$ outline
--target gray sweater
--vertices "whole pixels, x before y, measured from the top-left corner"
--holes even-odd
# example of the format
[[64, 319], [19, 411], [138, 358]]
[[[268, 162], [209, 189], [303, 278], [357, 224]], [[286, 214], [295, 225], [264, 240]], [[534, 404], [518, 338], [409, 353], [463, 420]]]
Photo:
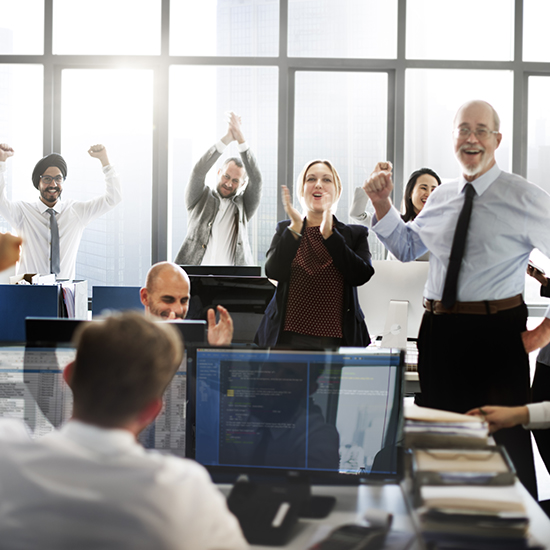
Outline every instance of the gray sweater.
[[[214, 144], [197, 163], [192, 171], [186, 191], [186, 207], [188, 211], [188, 228], [186, 237], [175, 259], [175, 263], [186, 265], [200, 265], [211, 237], [212, 225], [218, 212], [221, 200], [216, 190], [211, 189], [205, 182], [206, 175], [221, 155]], [[248, 178], [248, 182], [244, 191], [232, 198], [237, 210], [235, 221], [237, 228], [237, 239], [235, 255], [235, 265], [253, 265], [253, 259], [248, 239], [247, 228], [248, 222], [255, 213], [260, 203], [262, 186], [262, 179], [255, 157], [250, 149], [240, 153]]]

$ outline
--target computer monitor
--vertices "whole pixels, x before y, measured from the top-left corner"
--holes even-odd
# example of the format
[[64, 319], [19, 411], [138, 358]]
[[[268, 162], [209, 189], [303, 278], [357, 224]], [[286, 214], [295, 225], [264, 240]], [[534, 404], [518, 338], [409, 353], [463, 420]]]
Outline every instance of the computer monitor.
[[76, 352], [72, 347], [52, 348], [27, 348], [23, 346], [0, 347], [0, 416], [18, 419], [25, 422], [33, 438], [37, 438], [49, 433], [62, 425], [72, 415], [72, 393], [64, 381], [62, 373], [67, 364], [74, 360]]
[[[72, 416], [73, 402], [72, 392], [63, 379], [63, 369], [75, 359], [76, 351], [73, 347], [65, 345], [58, 347], [50, 347], [0, 346], [0, 417], [13, 418], [25, 421], [31, 437], [38, 438], [60, 427]], [[165, 392], [162, 412], [149, 427], [140, 434], [139, 440], [145, 447], [182, 456], [185, 456], [186, 365], [185, 357]]]
[[28, 317], [25, 319], [26, 339], [26, 345], [30, 347], [56, 347], [62, 344], [68, 344], [72, 341], [73, 335], [77, 327], [82, 323], [87, 321], [76, 319], [48, 317]]
[[193, 320], [185, 319], [183, 320], [172, 320], [166, 321], [177, 329], [182, 339], [184, 345], [207, 345], [207, 322], [203, 320]]
[[143, 311], [144, 307], [140, 298], [140, 287], [128, 286], [92, 286], [92, 317], [97, 317], [107, 311], [112, 311], [134, 310]]
[[180, 267], [186, 271], [188, 275], [219, 276], [261, 276], [261, 266], [245, 265], [230, 266], [228, 265], [181, 265]]
[[403, 390], [403, 353], [397, 350], [343, 348], [338, 352], [269, 350], [251, 348], [241, 349], [198, 348], [188, 367], [189, 381], [188, 393], [189, 397], [186, 454], [206, 466], [216, 481], [232, 482], [241, 474], [264, 476], [285, 476], [291, 471], [307, 475], [311, 481], [321, 483], [355, 483], [398, 479], [401, 475], [398, 444], [401, 438]]
[[428, 273], [429, 262], [420, 261], [403, 263], [396, 260], [378, 260], [372, 262], [376, 273], [369, 281], [357, 289], [360, 306], [365, 316], [365, 321], [372, 339], [384, 335], [386, 320], [391, 300], [408, 302], [407, 337], [416, 340], [424, 311], [422, 299]]
[[191, 287], [190, 291], [191, 297], [187, 318], [192, 319], [206, 319], [208, 309], [220, 305], [224, 306], [229, 312], [233, 320], [234, 330], [233, 343], [252, 343], [267, 306], [271, 300], [275, 291], [275, 287], [266, 277], [245, 277], [211, 276], [190, 275]]

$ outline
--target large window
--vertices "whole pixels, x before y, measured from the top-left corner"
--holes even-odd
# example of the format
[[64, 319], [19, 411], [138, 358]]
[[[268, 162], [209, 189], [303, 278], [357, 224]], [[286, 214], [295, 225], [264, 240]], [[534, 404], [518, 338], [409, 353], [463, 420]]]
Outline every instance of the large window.
[[[105, 142], [123, 182], [124, 203], [86, 229], [78, 258], [77, 274], [95, 283], [142, 284], [145, 269], [154, 261], [174, 258], [186, 234], [187, 222], [183, 195], [192, 167], [203, 152], [225, 133], [225, 112], [233, 110], [242, 116], [246, 136], [257, 157], [263, 174], [264, 190], [260, 207], [248, 230], [255, 260], [262, 265], [277, 221], [285, 217], [280, 196], [280, 184], [292, 184], [305, 161], [321, 156], [334, 160], [346, 186], [336, 214], [345, 222], [353, 190], [362, 184], [378, 160], [387, 159], [394, 163], [395, 203], [400, 204], [407, 175], [419, 166], [431, 166], [446, 180], [458, 173], [450, 135], [454, 113], [463, 101], [478, 98], [490, 100], [501, 113], [503, 140], [496, 157], [500, 165], [547, 187], [550, 114], [547, 107], [550, 49], [544, 24], [549, 14], [547, 0], [298, 0], [101, 0], [0, 0], [0, 141], [12, 144], [17, 154], [8, 161], [8, 193], [11, 198], [32, 200], [36, 195], [29, 176], [37, 159], [52, 151], [61, 151], [71, 163], [66, 197], [85, 198], [103, 192], [102, 173], [85, 151], [92, 142]], [[384, 257], [384, 249], [373, 247], [375, 259]], [[226, 155], [237, 153], [232, 145]]]
[[116, 208], [92, 222], [84, 232], [77, 259], [76, 277], [89, 280], [89, 285], [141, 285], [150, 266], [151, 240], [153, 91], [153, 73], [148, 70], [67, 70], [62, 74], [62, 97], [61, 152], [67, 162], [69, 169], [64, 191], [67, 196], [78, 200], [89, 200], [104, 193], [105, 185], [100, 162], [86, 154], [90, 146], [99, 143], [105, 145], [110, 161], [115, 167], [121, 179], [123, 200]]

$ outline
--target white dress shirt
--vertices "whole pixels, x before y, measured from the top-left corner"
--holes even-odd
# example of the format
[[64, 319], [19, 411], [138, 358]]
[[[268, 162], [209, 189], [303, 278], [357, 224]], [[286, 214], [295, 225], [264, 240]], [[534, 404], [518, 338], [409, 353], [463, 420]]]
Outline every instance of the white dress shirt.
[[203, 467], [192, 461], [143, 449], [128, 430], [104, 429], [72, 420], [60, 430], [35, 441], [7, 443], [3, 441], [0, 450], [0, 547], [20, 550], [43, 549], [162, 550], [244, 549], [248, 547], [237, 520], [228, 510], [225, 500]]
[[[5, 176], [6, 162], [0, 162], [0, 213], [12, 226], [23, 239], [21, 258], [17, 273], [50, 273], [50, 251], [51, 247], [50, 216], [46, 211], [49, 207], [38, 198], [36, 202], [12, 201], [7, 200]], [[63, 200], [59, 199], [53, 208], [56, 214], [59, 230], [60, 252], [60, 272], [57, 278], [74, 279], [77, 254], [83, 231], [88, 224], [114, 207], [122, 200], [120, 181], [114, 168], [110, 165], [103, 168], [106, 184], [106, 194], [87, 201]]]
[[[548, 225], [550, 217], [550, 195], [537, 186], [516, 175], [504, 172], [496, 165], [485, 174], [471, 182], [476, 190], [463, 260], [458, 282], [457, 301], [498, 300], [514, 296], [523, 292], [527, 264], [530, 252], [536, 247], [550, 257], [550, 233]], [[373, 229], [387, 248], [401, 261], [411, 261], [430, 250], [430, 267], [424, 294], [426, 298], [439, 300], [442, 296], [448, 262], [458, 216], [464, 203], [463, 190], [467, 180], [461, 177], [456, 180], [440, 185], [430, 196], [423, 209], [414, 221], [405, 224], [393, 206], [380, 222], [374, 216]], [[545, 315], [550, 318], [550, 307]]]
[[[222, 198], [215, 189], [220, 201], [219, 209], [212, 224], [211, 235], [201, 265], [235, 265], [236, 248], [237, 238], [237, 225], [235, 217], [238, 213], [238, 209], [233, 200], [234, 197], [228, 198]], [[238, 152], [245, 152], [250, 147], [246, 141], [237, 145]], [[216, 143], [216, 148], [221, 155], [227, 147], [221, 140]], [[244, 190], [244, 185], [237, 190], [240, 195]]]
[[543, 402], [527, 404], [529, 412], [529, 423], [523, 426], [526, 428], [529, 429], [539, 429], [550, 428], [550, 401]]

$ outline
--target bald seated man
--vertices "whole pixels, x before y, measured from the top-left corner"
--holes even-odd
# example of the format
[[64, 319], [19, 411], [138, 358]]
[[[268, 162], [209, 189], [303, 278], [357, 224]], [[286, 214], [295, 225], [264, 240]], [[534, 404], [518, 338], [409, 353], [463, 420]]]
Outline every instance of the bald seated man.
[[[165, 261], [153, 265], [147, 274], [145, 286], [140, 291], [140, 297], [147, 314], [166, 320], [184, 319], [187, 314], [190, 297], [190, 281], [186, 272], [177, 264]], [[209, 309], [207, 314], [208, 330], [208, 344], [215, 346], [223, 346], [232, 344], [233, 330], [233, 321], [228, 311], [218, 304], [217, 308], [220, 318], [216, 325], [216, 316], [213, 308]]]

